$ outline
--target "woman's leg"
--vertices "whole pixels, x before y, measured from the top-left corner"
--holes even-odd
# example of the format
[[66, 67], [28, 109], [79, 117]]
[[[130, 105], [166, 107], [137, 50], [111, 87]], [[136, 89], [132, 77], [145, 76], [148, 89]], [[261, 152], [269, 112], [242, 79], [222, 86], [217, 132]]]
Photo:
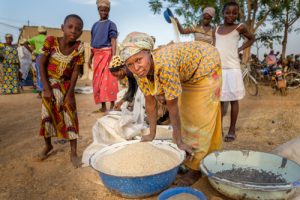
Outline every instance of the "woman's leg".
[[102, 112], [106, 112], [107, 110], [106, 106], [106, 102], [102, 102], [101, 105], [102, 105], [100, 111]]
[[116, 102], [112, 101], [110, 103], [110, 110], [113, 110], [114, 108], [115, 103]]
[[235, 132], [236, 128], [236, 123], [238, 115], [239, 109], [239, 105], [238, 101], [232, 101], [230, 102], [231, 106], [231, 115], [230, 126], [227, 136], [225, 138], [225, 142], [230, 142], [234, 140], [235, 140], [236, 136]]
[[45, 148], [43, 150], [39, 155], [39, 160], [43, 161], [44, 160], [48, 158], [50, 152], [53, 148], [51, 141], [51, 137], [44, 137], [45, 144]]
[[71, 150], [70, 155], [70, 159], [74, 167], [76, 168], [80, 167], [81, 163], [81, 162], [77, 155], [77, 139], [72, 139], [74, 140], [70, 140], [70, 144]]

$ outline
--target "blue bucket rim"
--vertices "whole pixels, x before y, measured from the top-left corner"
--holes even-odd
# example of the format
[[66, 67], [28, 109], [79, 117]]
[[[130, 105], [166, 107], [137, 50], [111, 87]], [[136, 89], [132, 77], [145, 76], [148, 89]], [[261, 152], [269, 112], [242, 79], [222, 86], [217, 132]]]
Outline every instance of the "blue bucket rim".
[[206, 196], [200, 191], [194, 188], [190, 187], [176, 187], [168, 189], [163, 192], [158, 196], [158, 200], [165, 200], [175, 195], [181, 194], [182, 193], [186, 193], [194, 195], [202, 200], [207, 200]]

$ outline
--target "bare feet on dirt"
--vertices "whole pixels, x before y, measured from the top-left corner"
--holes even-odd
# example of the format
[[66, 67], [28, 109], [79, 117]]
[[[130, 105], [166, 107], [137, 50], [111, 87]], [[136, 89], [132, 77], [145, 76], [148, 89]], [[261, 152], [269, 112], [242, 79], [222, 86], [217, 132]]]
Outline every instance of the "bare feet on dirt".
[[38, 160], [41, 161], [42, 161], [48, 158], [50, 154], [51, 150], [52, 152], [53, 146], [52, 145], [50, 146], [48, 146], [43, 149], [43, 151], [39, 154], [38, 155]]
[[81, 167], [82, 164], [80, 156], [79, 158], [76, 153], [71, 153], [70, 158], [71, 161], [74, 167], [74, 168], [78, 168]]

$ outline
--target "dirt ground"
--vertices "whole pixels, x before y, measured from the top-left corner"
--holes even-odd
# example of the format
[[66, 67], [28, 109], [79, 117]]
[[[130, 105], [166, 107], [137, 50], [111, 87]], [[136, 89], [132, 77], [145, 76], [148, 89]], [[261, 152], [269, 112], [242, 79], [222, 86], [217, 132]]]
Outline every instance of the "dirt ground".
[[[15, 95], [0, 95], [0, 200], [19, 200], [23, 199], [38, 200], [42, 199], [53, 200], [58, 200], [62, 199], [67, 200], [119, 200], [123, 199], [110, 193], [100, 182], [97, 173], [89, 167], [74, 169], [69, 161], [69, 154], [70, 148], [68, 143], [64, 144], [54, 144], [55, 151], [47, 160], [40, 162], [36, 160], [36, 154], [42, 150], [43, 146], [43, 138], [38, 135], [40, 120], [41, 99], [37, 99], [37, 94], [32, 93], [28, 87], [25, 92], [21, 94]], [[296, 90], [290, 90], [287, 96], [283, 97], [278, 94], [273, 95], [270, 87], [259, 87], [261, 93], [256, 97], [247, 96], [240, 104], [240, 113], [237, 124], [237, 137], [236, 141], [222, 144], [224, 149], [247, 149], [263, 151], [269, 151], [281, 144], [300, 135], [300, 125], [299, 121], [300, 117], [300, 89]], [[78, 142], [78, 151], [81, 155], [83, 151], [92, 141], [92, 126], [102, 114], [94, 114], [91, 112], [97, 108], [94, 104], [92, 95], [79, 94], [76, 96], [79, 116], [80, 130], [81, 137]], [[193, 186], [205, 193], [209, 199], [217, 199], [212, 196], [223, 197], [212, 189], [204, 177]], [[228, 131], [229, 121], [229, 116], [227, 115], [224, 120], [224, 129]], [[153, 200], [157, 197], [151, 197], [146, 200]], [[88, 83], [86, 82], [79, 82], [80, 85]]]

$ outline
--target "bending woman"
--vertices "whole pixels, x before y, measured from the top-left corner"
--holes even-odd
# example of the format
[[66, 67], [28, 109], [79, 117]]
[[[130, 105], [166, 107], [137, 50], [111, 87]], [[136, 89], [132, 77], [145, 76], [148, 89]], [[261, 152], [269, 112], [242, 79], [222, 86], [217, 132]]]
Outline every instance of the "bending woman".
[[121, 46], [120, 56], [124, 60], [127, 67], [136, 77], [139, 86], [145, 96], [146, 102], [146, 110], [150, 126], [150, 134], [143, 137], [142, 141], [150, 141], [155, 138], [156, 130], [156, 126], [157, 106], [155, 98], [163, 99], [167, 106], [173, 128], [173, 137], [174, 141], [180, 149], [184, 150], [193, 155], [192, 159], [184, 161], [189, 170], [178, 183], [178, 185], [190, 185], [199, 179], [201, 174], [199, 170], [199, 164], [203, 157], [210, 152], [220, 148], [222, 139], [221, 132], [220, 93], [221, 79], [221, 69], [218, 51], [212, 45], [202, 42], [198, 42], [176, 43], [157, 50], [153, 52], [153, 41], [151, 37], [145, 33], [133, 32], [126, 37]]

